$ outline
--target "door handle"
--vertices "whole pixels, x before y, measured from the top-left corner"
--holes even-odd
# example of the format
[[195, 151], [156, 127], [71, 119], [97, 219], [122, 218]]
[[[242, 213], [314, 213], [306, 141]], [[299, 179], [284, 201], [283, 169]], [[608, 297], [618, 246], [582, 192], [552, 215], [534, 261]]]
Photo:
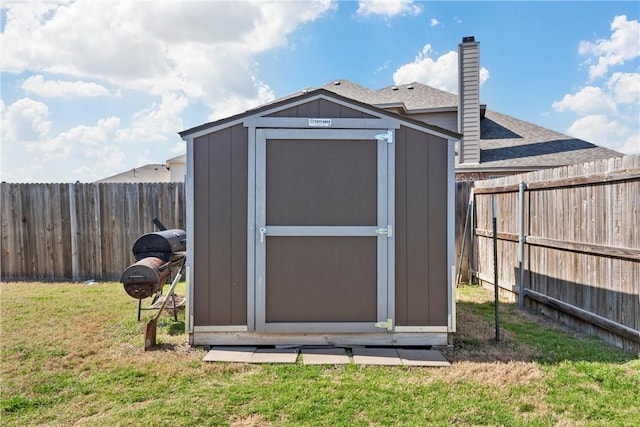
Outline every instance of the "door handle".
[[265, 239], [265, 237], [267, 233], [266, 227], [260, 227], [259, 229], [260, 239], [260, 243], [263, 244]]

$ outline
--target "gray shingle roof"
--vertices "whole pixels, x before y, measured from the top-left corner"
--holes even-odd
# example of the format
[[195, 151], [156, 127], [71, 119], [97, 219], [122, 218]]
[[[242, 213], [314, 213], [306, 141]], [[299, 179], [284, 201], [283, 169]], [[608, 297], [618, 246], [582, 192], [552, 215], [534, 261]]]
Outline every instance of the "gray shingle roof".
[[479, 168], [511, 168], [515, 167], [530, 168], [537, 168], [558, 166], [585, 162], [619, 156], [618, 152], [602, 147], [580, 139], [574, 138], [552, 130], [490, 110], [486, 110], [485, 117], [481, 122], [481, 138], [480, 142], [481, 154]]
[[[487, 109], [481, 122], [480, 157], [481, 164], [475, 165], [464, 165], [465, 169], [490, 169], [509, 168], [537, 169], [585, 162], [619, 156], [621, 153], [521, 120]], [[409, 116], [413, 113], [432, 111], [457, 111], [457, 95], [416, 82], [397, 86], [390, 86], [377, 90], [371, 90], [346, 80], [340, 80], [324, 84], [323, 88], [355, 100], [385, 108], [401, 105], [404, 109], [404, 114]]]
[[321, 86], [325, 89], [349, 98], [355, 99], [361, 102], [378, 106], [383, 106], [387, 104], [404, 104], [406, 110], [410, 112], [414, 110], [445, 109], [448, 108], [457, 108], [457, 95], [444, 91], [416, 82], [397, 86], [393, 85], [377, 90], [371, 90], [346, 80], [338, 80]]

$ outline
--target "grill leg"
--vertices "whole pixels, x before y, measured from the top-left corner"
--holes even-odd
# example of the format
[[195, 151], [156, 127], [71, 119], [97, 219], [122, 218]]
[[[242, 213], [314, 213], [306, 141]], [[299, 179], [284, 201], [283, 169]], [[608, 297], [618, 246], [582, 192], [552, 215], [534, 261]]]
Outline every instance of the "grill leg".
[[141, 317], [141, 299], [138, 299], [137, 317], [137, 321], [140, 321]]
[[176, 322], [178, 321], [177, 316], [177, 309], [176, 304], [175, 293], [172, 293], [171, 298], [172, 296], [173, 309], [174, 321]]

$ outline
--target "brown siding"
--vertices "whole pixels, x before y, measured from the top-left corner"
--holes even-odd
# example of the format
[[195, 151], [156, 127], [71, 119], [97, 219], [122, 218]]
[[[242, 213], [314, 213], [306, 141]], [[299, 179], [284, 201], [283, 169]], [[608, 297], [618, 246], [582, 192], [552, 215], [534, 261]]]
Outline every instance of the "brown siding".
[[333, 103], [327, 100], [320, 99], [279, 111], [266, 117], [300, 117], [323, 118], [373, 118], [375, 117], [348, 107]]
[[363, 321], [376, 322], [376, 237], [268, 237], [267, 242], [267, 272], [266, 317], [268, 322], [340, 321], [344, 322]]
[[247, 303], [246, 288], [246, 261], [247, 169], [247, 131], [241, 124], [195, 139], [194, 144], [194, 214], [195, 218], [194, 249], [194, 321], [196, 326], [209, 325], [246, 325], [246, 307]]
[[442, 326], [447, 325], [447, 170], [447, 141], [409, 128], [401, 127], [396, 133], [396, 306], [396, 324], [405, 326]]
[[315, 140], [311, 141], [297, 140], [272, 140], [267, 145], [267, 225], [377, 225], [377, 147], [375, 142], [369, 141]]
[[[238, 125], [195, 139], [194, 144], [194, 284], [194, 322], [195, 326], [216, 325], [246, 325], [246, 278], [247, 148], [247, 129]], [[401, 127], [396, 134], [396, 324], [411, 326], [447, 326], [447, 182], [447, 141], [407, 127]], [[277, 117], [316, 117], [339, 118], [372, 116], [325, 100], [317, 100], [272, 114]], [[319, 295], [313, 294], [312, 301], [320, 298], [347, 301], [338, 317], [345, 320], [368, 319], [373, 303], [362, 304], [363, 312], [353, 310], [354, 302], [375, 297], [375, 285], [372, 292], [358, 286], [359, 295], [348, 297], [340, 294], [340, 289], [324, 289]], [[268, 295], [267, 318], [271, 321], [279, 321], [283, 315], [288, 319], [302, 320], [297, 307], [270, 307]], [[345, 269], [355, 275], [349, 279], [372, 283], [358, 274], [375, 274], [375, 265], [360, 269]], [[365, 250], [352, 250], [337, 258], [336, 262], [364, 254]], [[292, 242], [296, 239], [272, 239], [268, 258], [275, 254], [279, 240]], [[321, 319], [326, 313], [313, 313], [309, 306], [302, 311]], [[290, 274], [288, 269], [280, 268], [278, 274]], [[291, 280], [273, 280], [269, 282], [295, 283]], [[280, 290], [284, 295], [293, 290], [289, 287]], [[267, 274], [270, 278], [275, 272], [267, 267]], [[324, 277], [321, 283], [334, 283]], [[325, 256], [335, 256], [329, 250]], [[312, 282], [312, 291], [318, 290]], [[355, 264], [364, 262], [358, 258]]]

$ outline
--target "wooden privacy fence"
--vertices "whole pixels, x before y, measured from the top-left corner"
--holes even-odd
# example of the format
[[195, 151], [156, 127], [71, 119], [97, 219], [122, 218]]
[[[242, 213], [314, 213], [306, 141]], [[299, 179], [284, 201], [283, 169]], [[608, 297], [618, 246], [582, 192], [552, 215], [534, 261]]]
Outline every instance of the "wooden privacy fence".
[[640, 156], [628, 156], [474, 183], [475, 218], [474, 251], [476, 277], [486, 284], [494, 282], [493, 257], [492, 198], [497, 205], [498, 277], [499, 287], [521, 298], [527, 297], [526, 303], [631, 351], [640, 350]]
[[456, 270], [456, 283], [471, 283], [470, 261], [471, 245], [470, 239], [471, 223], [471, 215], [473, 212], [469, 212], [472, 205], [470, 207], [470, 194], [473, 187], [473, 181], [459, 181], [455, 183], [455, 236]]
[[1, 183], [1, 212], [2, 224], [0, 274], [2, 280], [119, 280], [121, 271], [134, 261], [131, 251], [132, 245], [140, 235], [157, 230], [152, 219], [157, 218], [168, 228], [185, 228], [185, 196], [183, 183], [110, 183], [88, 184], [79, 183], [59, 184], [21, 184]]

